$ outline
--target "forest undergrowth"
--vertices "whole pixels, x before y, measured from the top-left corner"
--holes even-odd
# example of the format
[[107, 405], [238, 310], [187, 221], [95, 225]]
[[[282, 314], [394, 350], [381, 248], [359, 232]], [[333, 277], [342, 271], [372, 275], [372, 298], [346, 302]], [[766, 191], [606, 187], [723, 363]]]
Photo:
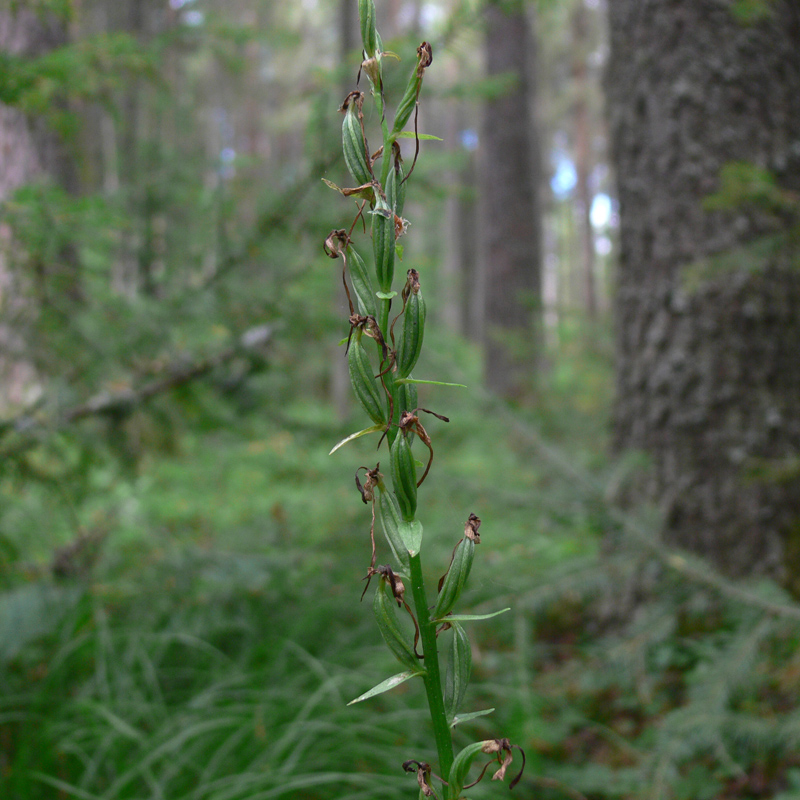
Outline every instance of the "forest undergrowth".
[[[345, 704], [384, 676], [392, 658], [378, 644], [370, 617], [353, 602], [362, 593], [362, 552], [370, 536], [354, 503], [342, 501], [357, 490], [328, 450], [350, 428], [322, 405], [297, 396], [265, 413], [197, 384], [180, 399], [194, 423], [125, 478], [94, 467], [88, 489], [66, 523], [56, 515], [58, 488], [6, 473], [1, 518], [5, 551], [0, 617], [0, 798], [234, 800], [286, 797], [347, 800], [374, 797], [374, 774], [382, 775], [382, 798], [409, 796], [401, 764], [407, 752], [425, 749], [427, 719], [419, 694], [402, 688], [373, 700], [370, 709]], [[475, 629], [472, 704], [498, 707], [490, 722], [524, 745], [530, 764], [515, 796], [546, 798], [800, 798], [800, 623], [795, 606], [774, 585], [732, 586], [681, 554], [668, 553], [657, 541], [657, 517], [643, 508], [620, 509], [615, 491], [639, 462], [615, 463], [606, 455], [611, 366], [588, 335], [563, 331], [562, 357], [530, 406], [511, 408], [479, 390], [447, 390], [451, 424], [441, 432], [436, 474], [430, 475], [430, 526], [446, 525], [452, 505], [479, 504], [491, 563], [476, 567], [467, 602], [476, 611], [507, 596], [515, 611]], [[429, 364], [444, 379], [479, 386], [479, 361], [469, 345], [453, 340]], [[284, 390], [279, 374], [268, 371], [252, 379], [248, 391], [276, 397]], [[85, 546], [53, 553], [53, 529], [84, 531]], [[374, 457], [369, 443], [355, 442], [366, 464]], [[475, 719], [468, 735], [490, 733]], [[476, 787], [469, 797], [480, 800], [489, 790]]]

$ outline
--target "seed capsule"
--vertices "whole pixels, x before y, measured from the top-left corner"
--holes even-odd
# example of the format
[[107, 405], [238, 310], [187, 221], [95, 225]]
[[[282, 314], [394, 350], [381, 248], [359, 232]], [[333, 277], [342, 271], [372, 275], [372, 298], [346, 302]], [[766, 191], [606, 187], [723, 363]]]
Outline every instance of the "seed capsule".
[[346, 251], [348, 268], [351, 280], [358, 302], [360, 313], [365, 316], [376, 316], [376, 298], [370, 274], [360, 256], [350, 244]]
[[419, 357], [422, 348], [426, 313], [425, 303], [421, 293], [418, 271], [412, 269], [408, 271], [408, 280], [406, 285], [408, 293], [403, 314], [403, 327], [397, 347], [396, 357], [397, 371], [396, 376], [400, 378], [407, 377], [413, 369]]
[[381, 50], [382, 46], [379, 35], [376, 28], [376, 13], [374, 0], [359, 0], [358, 5], [361, 35], [363, 44], [363, 48], [368, 58], [372, 58], [376, 52]]
[[395, 233], [394, 216], [386, 200], [378, 196], [372, 215], [372, 239], [375, 264], [379, 287], [382, 292], [390, 292], [393, 278], [395, 254]]
[[354, 335], [348, 350], [348, 364], [351, 383], [357, 398], [366, 412], [376, 424], [385, 424], [386, 418], [383, 401], [378, 384], [373, 375], [373, 369], [365, 350], [361, 344], [361, 331], [357, 331]]
[[450, 651], [450, 657], [445, 678], [444, 698], [445, 710], [448, 721], [452, 721], [462, 703], [470, 677], [472, 662], [472, 653], [468, 637], [463, 627], [457, 622], [451, 623], [453, 634]]
[[416, 513], [417, 503], [417, 490], [416, 467], [410, 445], [405, 435], [400, 432], [391, 447], [390, 458], [392, 481], [402, 518], [408, 522], [413, 521]]
[[432, 619], [442, 619], [451, 612], [461, 593], [471, 570], [475, 549], [475, 542], [470, 538], [465, 536], [458, 544], [455, 549], [449, 570], [442, 580], [437, 602], [432, 615]]
[[432, 62], [432, 48], [427, 42], [423, 42], [417, 50], [418, 60], [417, 67], [410, 77], [403, 96], [398, 106], [392, 131], [395, 135], [400, 132], [408, 121], [416, 106], [420, 91], [425, 70]]
[[400, 536], [399, 529], [402, 520], [397, 500], [393, 493], [385, 490], [380, 490], [379, 497], [380, 518], [387, 541], [398, 564], [407, 572], [410, 564], [408, 550]]
[[358, 92], [352, 92], [345, 101], [346, 110], [342, 128], [342, 138], [344, 159], [347, 167], [359, 187], [372, 181], [372, 176], [367, 159], [367, 147], [359, 118], [359, 108], [363, 95]]
[[382, 575], [375, 596], [373, 604], [373, 609], [379, 629], [384, 640], [391, 651], [406, 667], [416, 670], [420, 670], [420, 664], [409, 641], [408, 637], [404, 636], [397, 619], [397, 606], [396, 601], [390, 589], [387, 585], [387, 578]]

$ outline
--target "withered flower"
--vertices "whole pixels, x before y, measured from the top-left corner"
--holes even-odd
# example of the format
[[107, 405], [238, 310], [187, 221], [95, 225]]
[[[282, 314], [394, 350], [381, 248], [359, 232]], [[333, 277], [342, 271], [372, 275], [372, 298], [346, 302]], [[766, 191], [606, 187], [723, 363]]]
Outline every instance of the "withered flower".
[[498, 738], [500, 739], [485, 740], [481, 749], [483, 753], [496, 757], [487, 763], [478, 778], [471, 784], [463, 786], [465, 789], [475, 785], [484, 777], [486, 771], [491, 763], [496, 760], [500, 764], [500, 768], [493, 774], [492, 780], [504, 780], [507, 769], [513, 760], [512, 748], [518, 749], [522, 758], [522, 766], [518, 774], [509, 785], [509, 789], [513, 789], [521, 779], [525, 766], [525, 754], [521, 747], [512, 743], [506, 738]]
[[432, 770], [431, 765], [426, 762], [421, 762], [414, 760], [410, 760], [403, 763], [403, 769], [407, 772], [416, 772], [418, 784], [422, 793], [426, 797], [435, 797], [437, 796], [430, 783], [430, 779], [432, 775]]
[[465, 536], [469, 538], [477, 544], [480, 544], [481, 541], [479, 532], [479, 528], [481, 524], [481, 519], [471, 512], [465, 526]]

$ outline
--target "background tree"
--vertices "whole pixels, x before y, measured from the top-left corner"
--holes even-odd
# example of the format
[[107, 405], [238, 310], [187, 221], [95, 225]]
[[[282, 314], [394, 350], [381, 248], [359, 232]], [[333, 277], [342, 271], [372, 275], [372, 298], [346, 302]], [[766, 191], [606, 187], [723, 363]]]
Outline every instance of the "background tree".
[[669, 3], [610, 0], [611, 57], [607, 86], [621, 219], [621, 248], [616, 301], [616, 445], [647, 451], [653, 460], [644, 485], [646, 495], [663, 509], [670, 541], [705, 555], [733, 574], [774, 573], [788, 580], [800, 574], [800, 503], [796, 467], [800, 444], [800, 274], [797, 270], [797, 194], [800, 182], [800, 8], [792, 1], [722, 4], [708, 0]]
[[484, 373], [487, 384], [502, 396], [518, 396], [530, 382], [541, 354], [541, 255], [541, 226], [539, 201], [540, 157], [534, 116], [531, 110], [535, 64], [535, 50], [525, 3], [520, 0], [490, 0], [484, 7], [486, 76], [499, 80], [495, 95], [485, 103], [481, 139], [480, 195], [482, 232], [482, 273], [476, 287], [482, 300], [482, 325], [484, 348]]
[[[66, 190], [74, 191], [76, 179], [75, 169], [62, 137], [39, 115], [28, 113], [12, 103], [24, 80], [20, 75], [16, 86], [11, 79], [0, 96], [0, 203], [7, 201], [20, 187], [38, 180], [50, 180]], [[7, 404], [28, 402], [37, 376], [26, 354], [22, 331], [14, 320], [26, 313], [25, 305], [18, 300], [20, 276], [14, 275], [8, 262], [9, 233], [7, 229], [0, 233], [0, 301], [5, 304], [4, 320], [0, 326], [0, 380], [5, 388]], [[0, 51], [4, 56], [1, 68], [10, 77], [24, 59], [40, 58], [67, 41], [66, 20], [64, 16], [33, 5], [15, 12], [5, 4], [0, 10]], [[61, 247], [60, 271], [72, 288], [73, 297], [77, 294], [76, 278], [70, 256]], [[44, 264], [33, 279], [42, 283], [53, 276], [43, 274]]]

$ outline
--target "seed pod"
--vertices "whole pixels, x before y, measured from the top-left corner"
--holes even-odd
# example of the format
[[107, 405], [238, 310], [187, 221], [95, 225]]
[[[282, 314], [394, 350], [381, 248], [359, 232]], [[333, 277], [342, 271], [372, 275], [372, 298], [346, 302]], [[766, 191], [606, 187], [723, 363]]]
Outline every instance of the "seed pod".
[[393, 133], [399, 133], [404, 128], [415, 108], [418, 99], [421, 86], [421, 79], [417, 77], [416, 72], [411, 77], [397, 109], [393, 126]]
[[372, 182], [372, 176], [367, 159], [367, 148], [359, 119], [358, 108], [361, 97], [360, 93], [354, 92], [345, 100], [346, 108], [342, 129], [343, 152], [346, 166], [356, 182], [359, 186]]
[[402, 518], [409, 523], [415, 517], [417, 505], [417, 490], [416, 467], [410, 445], [404, 433], [399, 433], [391, 447], [391, 475], [394, 488]]
[[373, 604], [373, 609], [377, 623], [384, 641], [395, 656], [408, 668], [419, 671], [421, 666], [414, 653], [413, 647], [406, 636], [404, 636], [397, 619], [397, 605], [389, 587], [386, 586], [387, 580], [385, 576], [381, 576]]
[[469, 575], [474, 557], [475, 545], [474, 541], [465, 536], [456, 546], [449, 569], [443, 580], [431, 619], [443, 619], [453, 608], [461, 593]]
[[372, 58], [375, 54], [376, 50], [381, 50], [382, 46], [379, 35], [376, 29], [376, 13], [374, 0], [359, 0], [358, 5], [361, 35], [363, 44], [363, 48], [368, 58]]
[[376, 316], [376, 297], [370, 274], [360, 256], [350, 244], [346, 250], [348, 268], [351, 280], [358, 302], [360, 313], [365, 316]]
[[402, 217], [406, 192], [406, 185], [403, 181], [404, 175], [402, 166], [398, 165], [397, 168], [390, 168], [386, 189], [387, 203], [397, 217]]
[[366, 412], [376, 424], [385, 424], [386, 418], [383, 401], [378, 384], [373, 375], [373, 368], [361, 343], [361, 331], [357, 331], [350, 343], [348, 354], [348, 364], [351, 383], [357, 398]]
[[387, 541], [398, 564], [407, 572], [410, 565], [409, 553], [399, 533], [399, 527], [402, 520], [397, 500], [392, 492], [381, 490], [379, 496], [380, 518]]
[[[419, 287], [418, 275], [415, 270], [408, 270], [412, 287], [409, 292], [403, 314], [403, 327], [397, 347], [396, 359], [397, 369], [396, 377], [401, 378], [407, 377], [415, 365], [422, 349], [426, 311], [425, 303]], [[417, 274], [417, 279], [412, 282], [411, 273]]]
[[416, 106], [420, 91], [425, 70], [432, 63], [432, 51], [430, 45], [423, 41], [417, 50], [418, 62], [414, 72], [410, 77], [403, 96], [398, 106], [392, 130], [393, 135], [399, 133], [407, 123]]
[[455, 800], [461, 796], [460, 794], [464, 786], [470, 766], [476, 757], [483, 752], [484, 741], [480, 741], [468, 745], [464, 748], [456, 755], [450, 770], [448, 778], [448, 800]]
[[375, 208], [372, 214], [372, 239], [375, 264], [379, 287], [382, 292], [390, 292], [393, 278], [395, 253], [395, 233], [394, 216], [388, 204], [384, 198], [378, 196]]
[[451, 623], [453, 634], [450, 651], [450, 657], [445, 678], [444, 699], [445, 711], [448, 721], [452, 721], [462, 703], [470, 677], [472, 662], [472, 654], [470, 644], [465, 630], [458, 622]]

